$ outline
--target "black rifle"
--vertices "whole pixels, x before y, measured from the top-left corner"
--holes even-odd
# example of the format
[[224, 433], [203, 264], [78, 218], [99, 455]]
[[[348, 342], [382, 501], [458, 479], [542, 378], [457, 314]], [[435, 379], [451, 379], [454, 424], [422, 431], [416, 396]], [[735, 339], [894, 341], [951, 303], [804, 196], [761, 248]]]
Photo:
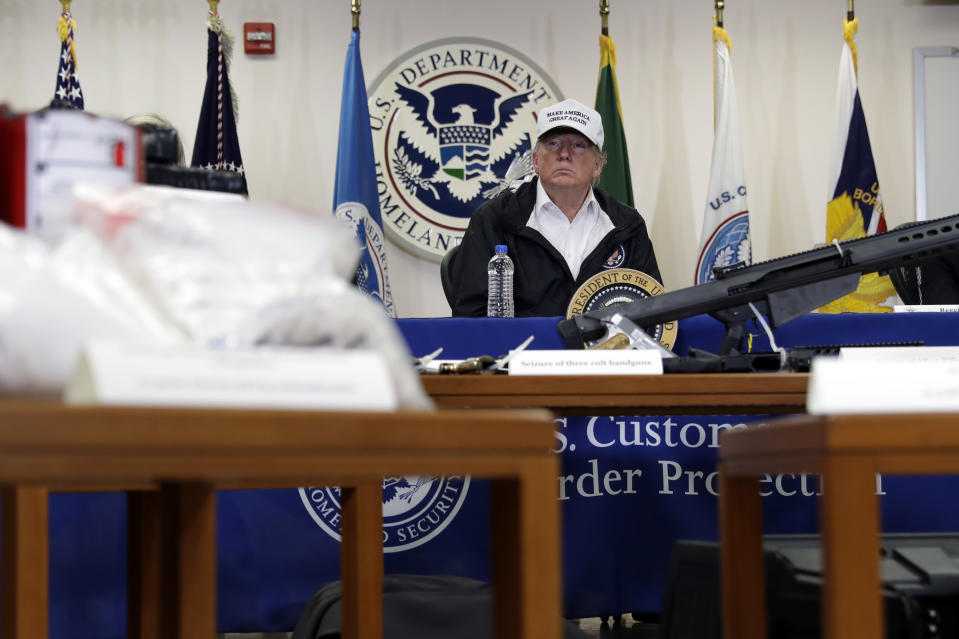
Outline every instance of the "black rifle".
[[687, 357], [663, 358], [663, 368], [665, 373], [729, 373], [772, 372], [784, 370], [796, 372], [810, 372], [812, 360], [816, 357], [837, 357], [842, 349], [865, 348], [917, 347], [925, 344], [921, 341], [910, 342], [884, 342], [878, 343], [788, 347], [775, 352], [771, 351], [740, 353], [720, 356], [690, 346]]
[[861, 275], [922, 261], [939, 253], [959, 249], [959, 214], [876, 235], [834, 244], [748, 266], [740, 263], [714, 270], [714, 281], [646, 298], [630, 303], [598, 309], [560, 322], [558, 328], [568, 348], [583, 348], [586, 343], [604, 339], [613, 314], [620, 314], [641, 327], [648, 327], [701, 314], [708, 314], [725, 324], [725, 332], [717, 355], [736, 354], [746, 333], [745, 321], [756, 316], [750, 305], [769, 320], [770, 327], [776, 327], [856, 290]]

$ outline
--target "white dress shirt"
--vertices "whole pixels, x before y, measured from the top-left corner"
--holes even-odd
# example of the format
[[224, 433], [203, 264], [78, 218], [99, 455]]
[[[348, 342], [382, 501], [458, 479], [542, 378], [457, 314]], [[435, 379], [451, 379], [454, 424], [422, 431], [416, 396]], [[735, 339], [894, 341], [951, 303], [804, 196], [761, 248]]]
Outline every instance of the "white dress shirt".
[[533, 211], [526, 225], [539, 232], [556, 248], [566, 261], [574, 280], [578, 277], [582, 262], [596, 247], [614, 226], [609, 217], [596, 200], [592, 188], [579, 211], [571, 222], [557, 205], [551, 202], [541, 182], [537, 181], [537, 195]]

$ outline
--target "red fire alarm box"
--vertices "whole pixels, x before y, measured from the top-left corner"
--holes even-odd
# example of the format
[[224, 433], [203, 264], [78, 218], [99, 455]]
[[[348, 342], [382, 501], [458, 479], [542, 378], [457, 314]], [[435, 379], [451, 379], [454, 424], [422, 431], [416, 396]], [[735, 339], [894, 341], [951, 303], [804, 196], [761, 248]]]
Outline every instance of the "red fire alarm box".
[[246, 54], [275, 54], [275, 28], [274, 23], [249, 23], [244, 23], [244, 49]]

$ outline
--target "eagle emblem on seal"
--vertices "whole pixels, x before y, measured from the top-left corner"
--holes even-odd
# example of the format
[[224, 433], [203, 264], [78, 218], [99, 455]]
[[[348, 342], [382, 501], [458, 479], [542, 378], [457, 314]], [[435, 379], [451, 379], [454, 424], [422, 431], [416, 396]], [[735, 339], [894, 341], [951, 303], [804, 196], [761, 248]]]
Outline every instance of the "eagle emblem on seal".
[[412, 191], [416, 188], [428, 190], [439, 199], [438, 188], [445, 188], [458, 202], [469, 202], [478, 196], [485, 185], [499, 179], [492, 169], [493, 165], [529, 146], [528, 123], [520, 123], [515, 116], [531, 99], [532, 91], [505, 97], [486, 87], [470, 84], [445, 85], [427, 93], [396, 82], [396, 92], [405, 106], [397, 110], [397, 123], [400, 128], [400, 145], [410, 145], [436, 169], [429, 177], [422, 176], [422, 165], [410, 166], [406, 156], [394, 158], [394, 167], [400, 175], [407, 174], [406, 187]]
[[429, 486], [438, 476], [424, 476], [407, 477], [403, 476], [399, 477], [385, 477], [383, 481], [383, 501], [384, 505], [394, 500], [403, 500], [409, 505], [422, 489]]

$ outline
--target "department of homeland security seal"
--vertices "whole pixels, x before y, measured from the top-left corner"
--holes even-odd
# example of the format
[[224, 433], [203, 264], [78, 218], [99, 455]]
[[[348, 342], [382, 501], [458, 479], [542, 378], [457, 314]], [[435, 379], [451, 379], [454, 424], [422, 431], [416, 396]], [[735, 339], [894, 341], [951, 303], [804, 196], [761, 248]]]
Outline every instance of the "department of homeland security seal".
[[385, 239], [382, 231], [376, 223], [366, 224], [370, 214], [362, 202], [344, 202], [337, 207], [335, 213], [336, 217], [346, 221], [354, 231], [354, 235], [366, 243], [366, 251], [361, 252], [361, 259], [356, 271], [356, 285], [360, 290], [383, 303], [389, 316], [394, 316], [394, 304], [388, 278], [385, 273]]
[[[383, 551], [387, 553], [400, 552], [420, 546], [438, 535], [455, 517], [467, 494], [470, 482], [469, 476], [458, 477], [422, 476], [401, 476], [397, 477], [385, 477], [383, 481]], [[307, 487], [299, 489], [301, 500], [316, 523], [332, 537], [340, 541], [340, 489], [333, 487]]]
[[[656, 279], [638, 270], [621, 268], [603, 271], [584, 283], [573, 295], [567, 310], [567, 319], [594, 310], [603, 309], [611, 306], [628, 303], [664, 293], [665, 289]], [[679, 323], [675, 320], [652, 327], [642, 327], [650, 336], [666, 348], [671, 350], [676, 340]]]
[[437, 262], [452, 247], [459, 244], [473, 211], [484, 201], [483, 191], [499, 183], [513, 159], [531, 148], [538, 110], [563, 99], [556, 85], [536, 64], [517, 51], [492, 41], [473, 38], [456, 38], [428, 42], [400, 56], [375, 79], [368, 92], [379, 199], [386, 233], [404, 249]]

